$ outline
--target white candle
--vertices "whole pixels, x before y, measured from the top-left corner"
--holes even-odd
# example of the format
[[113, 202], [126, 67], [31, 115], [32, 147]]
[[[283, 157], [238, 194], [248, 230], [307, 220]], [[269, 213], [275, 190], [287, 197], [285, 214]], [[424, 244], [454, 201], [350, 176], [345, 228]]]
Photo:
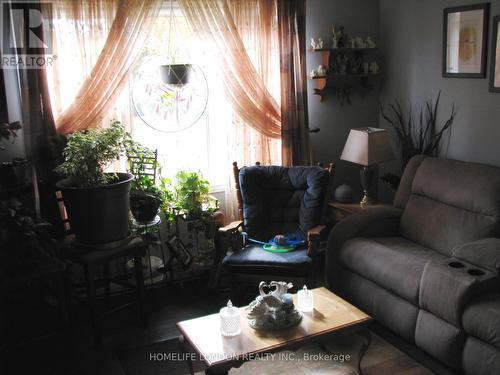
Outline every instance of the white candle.
[[239, 308], [233, 306], [231, 301], [229, 300], [226, 307], [222, 308], [220, 311], [221, 335], [230, 337], [238, 335], [241, 333], [240, 320], [240, 313]]
[[309, 290], [307, 288], [305, 284], [303, 288], [303, 289], [299, 291], [298, 292], [298, 304], [297, 308], [301, 311], [305, 312], [309, 312], [313, 311], [314, 307], [314, 298], [313, 293]]

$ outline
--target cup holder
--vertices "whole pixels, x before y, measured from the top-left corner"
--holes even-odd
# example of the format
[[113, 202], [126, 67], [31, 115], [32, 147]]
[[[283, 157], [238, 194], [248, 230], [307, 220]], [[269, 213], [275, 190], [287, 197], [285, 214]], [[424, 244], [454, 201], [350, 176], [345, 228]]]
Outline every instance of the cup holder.
[[453, 268], [463, 268], [466, 266], [463, 263], [455, 261], [451, 262], [448, 265]]
[[485, 275], [485, 272], [481, 270], [477, 269], [470, 269], [466, 271], [468, 272], [467, 273], [473, 276], [481, 276]]

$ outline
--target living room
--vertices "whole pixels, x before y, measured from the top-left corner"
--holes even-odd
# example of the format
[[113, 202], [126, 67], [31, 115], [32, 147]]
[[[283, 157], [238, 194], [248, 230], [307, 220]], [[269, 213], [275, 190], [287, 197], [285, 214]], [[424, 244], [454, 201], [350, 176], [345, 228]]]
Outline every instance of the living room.
[[500, 112], [500, 0], [479, 3], [460, 0], [2, 0], [0, 103], [0, 374], [94, 374], [125, 375], [188, 374], [500, 374], [500, 129], [496, 129]]

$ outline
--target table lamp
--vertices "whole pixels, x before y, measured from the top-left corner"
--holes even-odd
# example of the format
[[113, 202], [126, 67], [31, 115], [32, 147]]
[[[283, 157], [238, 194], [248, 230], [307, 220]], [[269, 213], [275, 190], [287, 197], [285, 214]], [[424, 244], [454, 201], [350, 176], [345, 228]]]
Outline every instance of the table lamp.
[[362, 189], [364, 194], [360, 203], [361, 207], [373, 203], [369, 195], [369, 187], [371, 183], [373, 172], [370, 167], [377, 164], [394, 159], [391, 147], [388, 138], [386, 129], [368, 127], [351, 129], [340, 159], [345, 160], [362, 166], [360, 173]]

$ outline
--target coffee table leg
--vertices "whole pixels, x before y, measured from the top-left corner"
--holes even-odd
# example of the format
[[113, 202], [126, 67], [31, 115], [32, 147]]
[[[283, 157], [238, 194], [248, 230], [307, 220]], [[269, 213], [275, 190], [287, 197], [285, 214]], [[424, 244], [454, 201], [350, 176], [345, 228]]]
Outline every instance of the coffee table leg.
[[189, 368], [190, 374], [190, 375], [194, 375], [194, 369], [191, 357], [189, 354], [188, 345], [185, 340], [184, 336], [180, 335], [178, 339], [179, 346], [182, 354], [185, 354], [186, 362]]
[[362, 360], [368, 349], [371, 343], [371, 335], [370, 330], [366, 329], [364, 330], [360, 331], [359, 330], [358, 335], [365, 339], [363, 345], [360, 350], [359, 357], [359, 361], [357, 364], [357, 370], [359, 375], [363, 375], [363, 372], [361, 368], [361, 364]]

